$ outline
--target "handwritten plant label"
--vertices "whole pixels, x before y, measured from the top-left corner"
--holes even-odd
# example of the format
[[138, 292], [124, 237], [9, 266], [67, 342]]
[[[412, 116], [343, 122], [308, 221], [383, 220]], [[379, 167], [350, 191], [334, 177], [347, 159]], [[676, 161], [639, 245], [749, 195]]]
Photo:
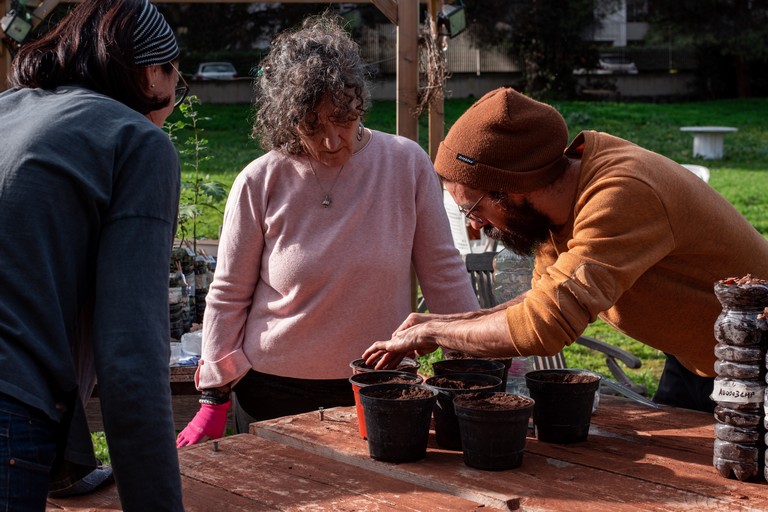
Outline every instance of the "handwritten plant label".
[[716, 379], [714, 385], [712, 397], [715, 401], [721, 401], [739, 403], [745, 404], [750, 403], [762, 403], [764, 398], [765, 390], [765, 386], [756, 386], [752, 383], [749, 384], [737, 381]]

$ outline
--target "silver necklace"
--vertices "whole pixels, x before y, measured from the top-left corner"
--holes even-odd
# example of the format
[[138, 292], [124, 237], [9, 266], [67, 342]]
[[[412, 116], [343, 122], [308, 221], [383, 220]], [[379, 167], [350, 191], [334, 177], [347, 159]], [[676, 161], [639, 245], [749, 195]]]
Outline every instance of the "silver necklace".
[[329, 190], [327, 191], [324, 189], [317, 175], [314, 170], [311, 157], [308, 157], [310, 169], [316, 181], [318, 186], [324, 194], [324, 198], [321, 204], [323, 208], [328, 208], [332, 203], [331, 194], [342, 171], [344, 167], [344, 165], [341, 166]]

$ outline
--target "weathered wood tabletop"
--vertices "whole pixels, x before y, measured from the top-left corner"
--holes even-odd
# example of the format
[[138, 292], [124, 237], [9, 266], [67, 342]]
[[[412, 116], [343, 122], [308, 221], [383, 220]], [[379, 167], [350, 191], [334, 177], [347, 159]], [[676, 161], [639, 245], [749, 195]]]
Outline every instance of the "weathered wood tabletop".
[[422, 461], [406, 464], [392, 464], [373, 461], [368, 455], [367, 446], [357, 433], [354, 409], [334, 409], [324, 412], [324, 422], [314, 413], [251, 424], [251, 431], [256, 435], [332, 459], [480, 503], [489, 508], [507, 510], [562, 511], [641, 511], [768, 510], [768, 484], [739, 482], [721, 477], [712, 465], [714, 430], [713, 415], [669, 407], [651, 409], [617, 397], [604, 396], [592, 421], [589, 440], [571, 445], [554, 445], [528, 438], [523, 463], [519, 468], [498, 472], [475, 470], [464, 465], [461, 453], [438, 449], [431, 435], [427, 457]]
[[[216, 453], [211, 442], [179, 450], [187, 509], [191, 511], [268, 510], [410, 510], [414, 511], [494, 509], [532, 511], [747, 511], [768, 510], [768, 483], [748, 483], [722, 478], [712, 466], [713, 415], [667, 407], [651, 409], [617, 397], [604, 396], [593, 419], [588, 441], [567, 446], [542, 443], [529, 436], [522, 467], [498, 472], [479, 471], [463, 465], [462, 453], [437, 448], [431, 433], [426, 459], [413, 463], [395, 464], [370, 460], [366, 442], [359, 437], [354, 407], [325, 410], [321, 421], [319, 413], [311, 413], [251, 424], [251, 433], [221, 439]], [[56, 501], [49, 505], [48, 511], [120, 510], [115, 490], [114, 485], [89, 497]]]

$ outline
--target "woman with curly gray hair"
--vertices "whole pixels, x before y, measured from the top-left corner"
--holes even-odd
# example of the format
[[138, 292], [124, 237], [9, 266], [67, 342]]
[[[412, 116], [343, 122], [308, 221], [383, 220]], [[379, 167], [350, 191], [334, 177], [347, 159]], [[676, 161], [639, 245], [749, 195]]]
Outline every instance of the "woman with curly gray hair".
[[357, 47], [336, 17], [325, 15], [307, 19], [300, 27], [277, 36], [257, 78], [257, 112], [253, 131], [268, 153], [250, 163], [235, 180], [227, 203], [215, 277], [208, 294], [203, 329], [202, 355], [195, 381], [202, 394], [200, 411], [176, 440], [179, 447], [222, 436], [230, 403], [230, 391], [234, 391], [237, 432], [246, 432], [251, 422], [331, 407], [354, 405], [349, 366], [373, 340], [388, 339], [411, 311], [411, 267], [415, 270], [430, 311], [450, 314], [479, 308], [464, 265], [454, 246], [442, 202], [441, 186], [428, 155], [412, 140], [364, 128], [362, 120], [370, 101], [365, 69]]

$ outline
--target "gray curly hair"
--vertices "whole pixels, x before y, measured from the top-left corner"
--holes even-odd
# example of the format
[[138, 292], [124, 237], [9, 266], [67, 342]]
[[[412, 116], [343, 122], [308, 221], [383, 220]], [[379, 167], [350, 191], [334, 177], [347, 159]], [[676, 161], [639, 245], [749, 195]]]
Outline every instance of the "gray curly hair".
[[274, 149], [291, 154], [305, 153], [297, 129], [301, 124], [303, 134], [316, 129], [316, 114], [314, 110], [318, 103], [328, 97], [336, 108], [332, 120], [347, 122], [363, 116], [369, 107], [370, 95], [366, 69], [359, 55], [359, 47], [344, 29], [340, 16], [326, 14], [307, 18], [299, 28], [281, 33], [273, 40], [269, 54], [262, 60], [261, 67], [255, 82], [255, 105], [256, 111], [252, 135], [266, 151]]

